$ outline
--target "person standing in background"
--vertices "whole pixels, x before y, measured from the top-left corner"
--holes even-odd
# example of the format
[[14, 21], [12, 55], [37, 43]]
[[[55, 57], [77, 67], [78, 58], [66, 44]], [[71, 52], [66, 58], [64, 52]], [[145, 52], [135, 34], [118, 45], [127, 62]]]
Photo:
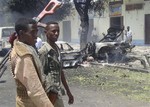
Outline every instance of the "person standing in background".
[[92, 39], [93, 42], [97, 42], [98, 40], [97, 41], [98, 37], [97, 33], [96, 28], [93, 28], [91, 35]]
[[42, 44], [42, 39], [39, 37], [37, 37], [37, 41], [35, 45], [37, 49], [37, 50], [41, 48]]
[[132, 32], [129, 26], [127, 26], [127, 30], [125, 32], [125, 42], [130, 44], [128, 45], [131, 45], [132, 41]]

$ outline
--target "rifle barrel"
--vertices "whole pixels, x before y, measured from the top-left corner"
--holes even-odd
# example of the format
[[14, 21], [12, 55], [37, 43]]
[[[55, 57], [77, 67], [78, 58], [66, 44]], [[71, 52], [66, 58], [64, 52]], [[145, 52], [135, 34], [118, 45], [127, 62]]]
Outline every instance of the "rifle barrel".
[[9, 59], [9, 55], [11, 51], [10, 49], [8, 52], [4, 57], [0, 63], [0, 78], [6, 69], [2, 69], [8, 60]]

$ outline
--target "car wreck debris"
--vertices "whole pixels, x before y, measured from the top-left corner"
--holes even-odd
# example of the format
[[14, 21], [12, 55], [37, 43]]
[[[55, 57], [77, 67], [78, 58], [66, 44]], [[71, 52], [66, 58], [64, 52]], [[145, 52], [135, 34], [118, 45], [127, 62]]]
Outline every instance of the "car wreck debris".
[[[136, 46], [135, 45], [131, 45], [125, 42], [126, 41], [121, 41], [118, 39], [122, 34], [124, 29], [122, 28], [112, 27], [107, 30], [107, 34], [98, 42], [91, 42], [87, 43], [86, 48], [85, 46], [85, 50], [84, 48], [86, 55], [85, 53], [84, 59], [87, 59], [87, 57], [92, 57], [95, 59], [89, 64], [94, 64], [93, 62], [97, 62], [96, 63], [108, 65], [108, 66], [119, 67], [132, 70], [138, 71], [149, 72], [150, 61], [149, 60], [150, 56], [147, 55], [146, 54], [144, 59], [143, 56], [135, 55], [136, 54], [132, 53], [132, 49]], [[135, 62], [135, 61], [139, 61], [142, 67], [143, 68], [135, 68], [128, 63]]]

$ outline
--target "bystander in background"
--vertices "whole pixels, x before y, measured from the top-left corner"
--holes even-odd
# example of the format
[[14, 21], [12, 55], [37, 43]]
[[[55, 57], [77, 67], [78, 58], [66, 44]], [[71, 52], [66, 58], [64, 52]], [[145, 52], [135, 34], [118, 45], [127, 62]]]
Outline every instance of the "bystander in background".
[[37, 49], [40, 49], [42, 45], [42, 39], [39, 37], [37, 37], [37, 40], [36, 44], [35, 44]]
[[132, 39], [132, 32], [129, 26], [127, 26], [127, 30], [125, 30], [125, 41], [127, 44], [128, 42], [130, 46], [131, 45]]
[[91, 35], [92, 39], [93, 42], [97, 42], [98, 40], [97, 41], [98, 37], [98, 36], [96, 28], [93, 28]]

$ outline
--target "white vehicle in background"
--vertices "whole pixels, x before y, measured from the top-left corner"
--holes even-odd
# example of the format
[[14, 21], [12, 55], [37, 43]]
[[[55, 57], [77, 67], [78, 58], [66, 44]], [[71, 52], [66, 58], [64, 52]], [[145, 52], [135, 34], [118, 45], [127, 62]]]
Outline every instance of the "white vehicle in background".
[[5, 27], [0, 27], [0, 56], [5, 56], [11, 47], [11, 46], [9, 42], [9, 36], [13, 33], [14, 33], [15, 30], [13, 26], [9, 26]]

